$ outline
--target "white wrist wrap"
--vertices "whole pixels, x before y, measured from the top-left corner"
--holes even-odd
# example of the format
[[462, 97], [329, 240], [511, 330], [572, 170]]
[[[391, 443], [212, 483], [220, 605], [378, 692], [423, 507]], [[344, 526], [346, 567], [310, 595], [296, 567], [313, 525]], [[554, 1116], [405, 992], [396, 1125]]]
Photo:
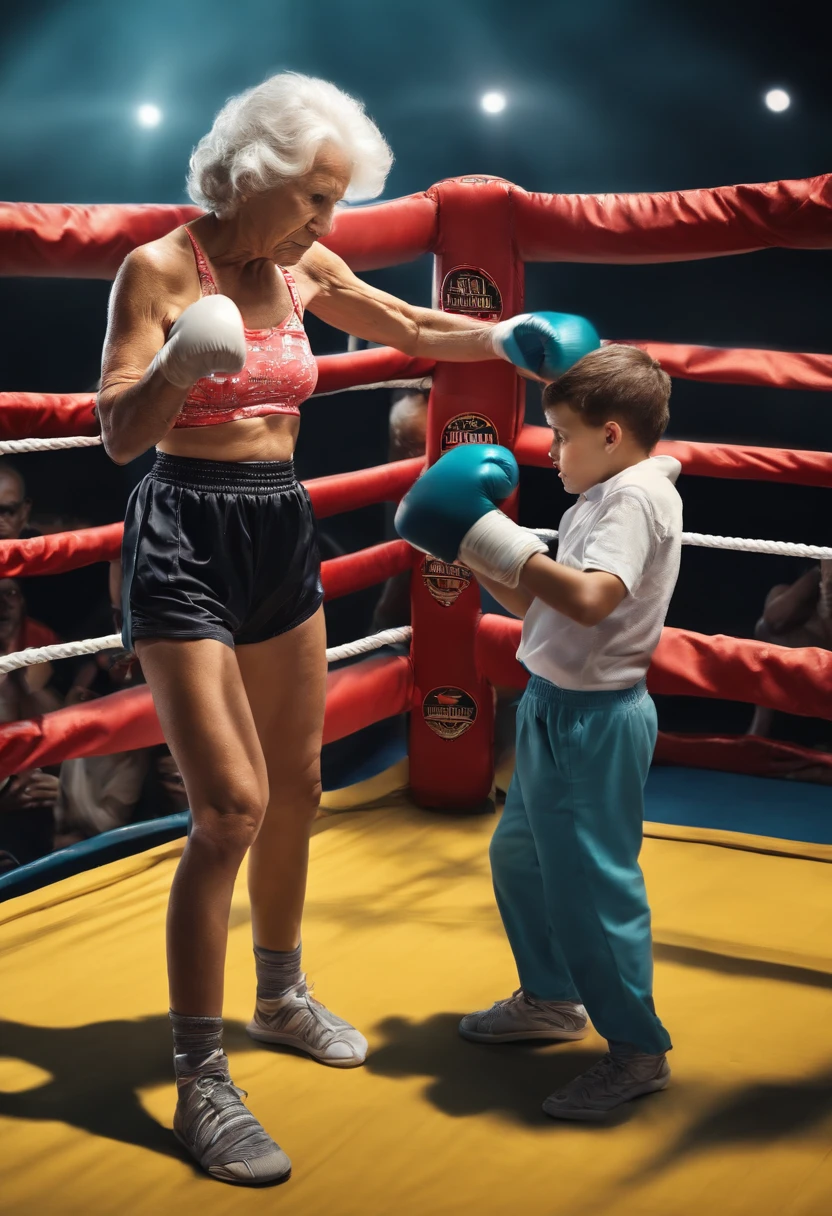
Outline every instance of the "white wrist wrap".
[[459, 561], [476, 572], [512, 588], [517, 587], [522, 569], [530, 558], [536, 554], [549, 552], [547, 545], [534, 534], [520, 527], [499, 510], [494, 510], [482, 516], [465, 535], [460, 546]]
[[521, 314], [500, 322], [492, 326], [489, 335], [494, 353], [509, 362], [513, 362], [505, 352], [504, 345], [505, 338], [509, 335], [519, 322], [527, 318], [532, 314]]

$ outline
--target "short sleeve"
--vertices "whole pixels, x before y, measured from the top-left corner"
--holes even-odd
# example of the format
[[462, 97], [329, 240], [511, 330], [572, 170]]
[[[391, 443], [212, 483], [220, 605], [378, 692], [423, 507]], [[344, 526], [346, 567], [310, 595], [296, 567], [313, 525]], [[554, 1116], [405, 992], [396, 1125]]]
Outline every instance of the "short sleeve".
[[657, 540], [653, 511], [649, 499], [638, 489], [629, 487], [610, 494], [605, 500], [585, 546], [582, 567], [585, 571], [593, 570], [606, 572], [619, 577], [631, 595], [636, 592], [646, 571], [655, 556]]

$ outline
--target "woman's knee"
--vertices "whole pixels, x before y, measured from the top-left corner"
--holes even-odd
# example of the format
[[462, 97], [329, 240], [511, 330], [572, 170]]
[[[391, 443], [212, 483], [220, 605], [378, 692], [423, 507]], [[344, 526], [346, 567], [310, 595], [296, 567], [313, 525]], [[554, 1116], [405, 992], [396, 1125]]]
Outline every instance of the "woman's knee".
[[272, 782], [270, 797], [270, 806], [275, 806], [283, 813], [288, 813], [298, 817], [314, 819], [318, 812], [323, 791], [319, 771], [299, 781], [283, 782]]
[[255, 840], [262, 824], [266, 809], [268, 797], [255, 781], [248, 785], [240, 785], [223, 790], [209, 791], [198, 806], [192, 806], [193, 826], [191, 836], [221, 855], [231, 857], [242, 856]]

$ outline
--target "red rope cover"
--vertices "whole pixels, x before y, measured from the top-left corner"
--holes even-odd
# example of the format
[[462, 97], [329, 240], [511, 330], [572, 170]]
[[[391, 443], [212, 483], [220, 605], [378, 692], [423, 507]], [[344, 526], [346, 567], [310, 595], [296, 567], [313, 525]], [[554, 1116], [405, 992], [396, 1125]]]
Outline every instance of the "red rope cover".
[[[832, 248], [832, 176], [824, 175], [808, 179], [649, 194], [595, 194], [568, 195], [531, 193], [500, 179], [454, 178], [420, 193], [383, 203], [342, 210], [326, 243], [357, 269], [377, 268], [408, 261], [440, 247], [445, 239], [437, 202], [442, 189], [450, 184], [476, 195], [484, 191], [508, 196], [518, 256], [528, 261], [635, 263], [681, 261], [776, 247], [808, 249]], [[162, 235], [201, 214], [194, 206], [101, 204], [85, 205], [0, 203], [0, 272], [9, 275], [56, 275], [112, 279], [127, 252]]]
[[659, 732], [653, 763], [675, 765], [770, 777], [797, 776], [811, 769], [832, 774], [832, 755], [815, 751], [811, 749], [764, 738], [749, 736], [713, 736]]
[[[772, 481], [823, 487], [832, 487], [832, 453], [822, 452], [668, 440], [660, 443], [655, 451], [660, 454], [671, 455], [681, 462], [685, 474], [696, 476], [749, 480]], [[548, 453], [553, 438], [549, 428], [526, 425], [522, 430], [514, 450], [518, 463], [538, 467], [552, 467]]]
[[317, 518], [324, 518], [347, 511], [382, 502], [398, 502], [414, 483], [424, 466], [424, 460], [419, 457], [356, 471], [312, 479], [304, 483], [309, 493]]
[[[96, 395], [88, 393], [60, 393], [0, 392], [0, 438], [10, 440], [33, 437], [46, 438], [99, 434], [100, 428], [94, 410]], [[431, 375], [436, 365], [434, 360], [410, 357], [393, 348], [385, 347], [317, 357], [318, 374], [317, 393], [337, 392], [354, 387], [397, 379], [420, 379]]]
[[[832, 355], [771, 350], [721, 348], [640, 340], [620, 339], [621, 343], [641, 348], [660, 362], [664, 370], [672, 377], [712, 383], [826, 391], [832, 391]], [[609, 345], [614, 340], [605, 340], [602, 344]]]
[[98, 562], [115, 560], [120, 554], [123, 524], [116, 523], [104, 526], [15, 540], [0, 541], [0, 578], [62, 573]]
[[[58, 533], [40, 537], [0, 542], [0, 577], [13, 577], [57, 574], [98, 562], [115, 560], [120, 554], [123, 524], [113, 524], [80, 532]], [[403, 541], [393, 541], [322, 562], [321, 573], [326, 599], [332, 599], [373, 586], [409, 568], [415, 560], [414, 551]]]
[[[746, 702], [800, 715], [832, 719], [832, 702], [828, 693], [832, 682], [832, 652], [815, 648], [791, 649], [760, 642], [717, 635], [710, 636], [672, 628], [665, 628], [648, 673], [648, 689], [656, 694], [697, 696]], [[524, 688], [529, 676], [515, 658], [522, 627], [521, 621], [489, 613], [481, 618], [476, 639], [477, 664], [493, 685]]]
[[512, 186], [518, 256], [528, 261], [555, 261], [633, 264], [692, 260], [769, 248], [823, 249], [832, 247], [832, 174], [807, 179], [658, 193], [571, 195], [529, 193]]
[[[34, 576], [61, 573], [101, 561], [112, 561], [119, 556], [123, 531], [122, 522], [105, 526], [16, 540], [0, 541], [0, 577]], [[317, 517], [322, 518], [344, 511], [384, 501], [399, 501], [415, 480], [425, 462], [418, 458], [351, 473], [311, 480], [306, 483]], [[328, 577], [339, 590], [331, 592], [335, 596], [369, 586], [407, 568], [410, 564], [409, 549], [402, 541], [390, 543], [323, 563], [325, 583]], [[374, 571], [379, 572], [378, 580], [370, 578]]]
[[331, 600], [378, 584], [411, 568], [417, 556], [412, 548], [404, 541], [398, 540], [378, 545], [350, 554], [328, 560], [322, 564], [322, 581], [326, 599]]
[[[66, 759], [90, 755], [106, 755], [154, 745], [164, 741], [149, 689], [142, 687], [120, 691], [99, 699], [64, 708], [34, 719], [0, 724], [0, 779], [34, 768], [57, 764]], [[405, 656], [381, 656], [331, 672], [328, 676], [324, 742], [334, 741], [385, 718], [405, 712], [410, 708], [413, 687], [412, 668]]]
[[18, 440], [32, 437], [51, 438], [98, 434], [99, 428], [97, 420], [93, 413], [96, 397], [92, 394], [56, 394], [17, 392], [0, 392], [0, 437], [4, 440]]
[[[641, 348], [659, 360], [670, 376], [707, 382], [832, 391], [832, 355], [745, 349], [728, 349], [624, 339], [623, 343]], [[36, 437], [46, 438], [97, 434], [100, 428], [93, 412], [95, 397], [91, 394], [58, 394], [15, 392], [1, 392], [0, 397], [0, 438], [9, 440]], [[394, 379], [416, 379], [431, 375], [436, 367], [435, 361], [410, 357], [393, 348], [386, 347], [318, 357], [318, 393], [342, 391], [351, 387]]]

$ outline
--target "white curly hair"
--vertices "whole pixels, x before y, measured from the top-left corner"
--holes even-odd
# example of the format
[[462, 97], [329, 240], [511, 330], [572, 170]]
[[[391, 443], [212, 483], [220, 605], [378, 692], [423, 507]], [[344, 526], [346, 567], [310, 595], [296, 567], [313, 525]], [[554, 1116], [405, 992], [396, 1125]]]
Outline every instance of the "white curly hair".
[[198, 142], [191, 155], [187, 186], [189, 196], [197, 204], [222, 218], [233, 212], [243, 195], [264, 191], [308, 172], [322, 143], [333, 143], [345, 153], [352, 165], [352, 175], [346, 197], [352, 201], [376, 197], [381, 193], [394, 156], [375, 123], [366, 115], [363, 104], [327, 81], [293, 72], [283, 72], [228, 100], [216, 117], [211, 130]]

